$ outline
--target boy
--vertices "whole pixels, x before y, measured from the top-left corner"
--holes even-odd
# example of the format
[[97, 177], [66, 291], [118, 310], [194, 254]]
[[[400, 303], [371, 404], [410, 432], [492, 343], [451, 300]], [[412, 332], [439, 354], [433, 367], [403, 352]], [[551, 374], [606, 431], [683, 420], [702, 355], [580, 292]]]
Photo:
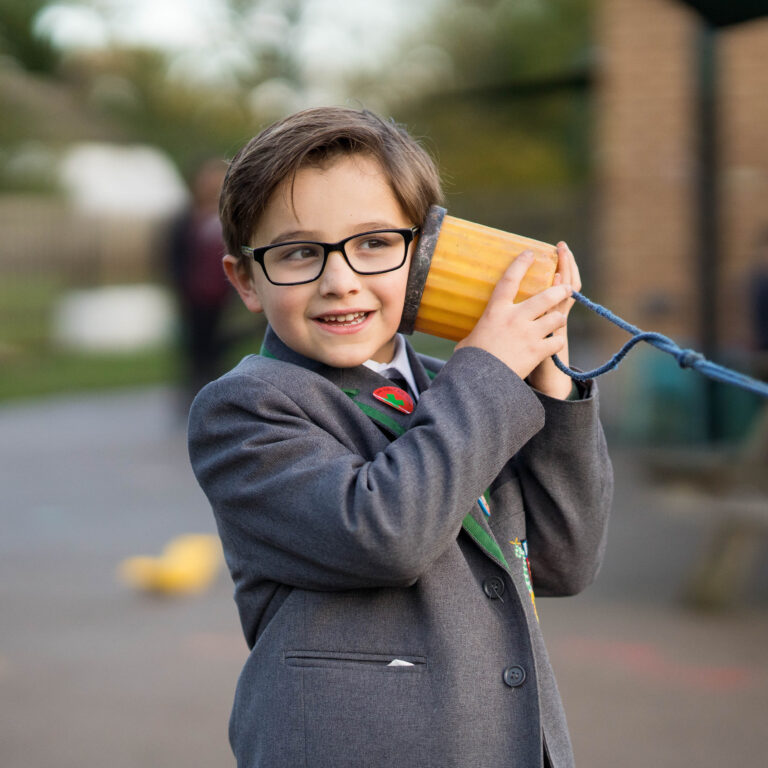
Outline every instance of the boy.
[[[231, 744], [240, 767], [354, 766], [436, 768], [573, 765], [564, 715], [538, 624], [532, 588], [545, 595], [573, 594], [592, 581], [602, 557], [612, 480], [592, 384], [579, 393], [549, 360], [553, 353], [565, 356], [570, 287], [579, 288], [578, 270], [567, 247], [560, 243], [557, 284], [521, 304], [511, 303], [531, 257], [523, 254], [507, 270], [477, 326], [445, 364], [416, 354], [398, 333], [411, 250], [427, 208], [441, 198], [437, 172], [424, 150], [400, 128], [365, 111], [319, 108], [288, 117], [259, 134], [232, 160], [219, 206], [228, 253], [223, 267], [247, 307], [270, 321], [261, 355], [247, 356], [235, 369], [204, 389], [191, 410], [189, 441], [193, 468], [212, 505], [236, 589], [235, 596], [250, 654], [240, 677], [230, 724]], [[401, 389], [394, 405], [384, 401], [390, 367], [410, 385], [410, 395]]]

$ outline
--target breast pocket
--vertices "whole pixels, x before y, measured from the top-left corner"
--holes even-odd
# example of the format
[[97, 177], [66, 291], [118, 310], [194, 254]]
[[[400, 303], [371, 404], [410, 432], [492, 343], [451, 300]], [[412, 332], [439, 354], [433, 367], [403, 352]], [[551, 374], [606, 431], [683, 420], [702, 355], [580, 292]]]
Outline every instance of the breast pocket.
[[305, 744], [309, 763], [320, 768], [358, 768], [361, 764], [374, 765], [378, 768], [400, 768], [404, 765], [420, 765], [428, 763], [431, 728], [427, 715], [430, 711], [431, 683], [427, 657], [410, 653], [383, 653], [331, 652], [311, 650], [291, 650], [284, 653], [284, 664], [301, 678]]
[[418, 672], [426, 672], [426, 657], [406, 654], [402, 655], [348, 652], [335, 652], [304, 650], [285, 651], [284, 659], [287, 666], [305, 668], [338, 669], [361, 669], [386, 671], [391, 670]]

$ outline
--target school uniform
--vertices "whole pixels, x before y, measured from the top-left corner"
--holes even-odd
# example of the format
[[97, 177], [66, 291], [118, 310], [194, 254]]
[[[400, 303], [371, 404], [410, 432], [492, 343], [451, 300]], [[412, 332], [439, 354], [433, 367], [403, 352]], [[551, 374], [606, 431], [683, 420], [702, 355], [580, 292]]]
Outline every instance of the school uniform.
[[250, 653], [238, 683], [230, 725], [231, 743], [240, 768], [356, 767], [393, 768], [499, 768], [541, 766], [545, 752], [554, 768], [574, 765], [566, 722], [538, 622], [531, 586], [537, 596], [576, 594], [593, 580], [602, 559], [612, 488], [612, 473], [598, 416], [596, 388], [591, 384], [580, 401], [560, 401], [536, 393], [495, 356], [477, 348], [461, 348], [444, 364], [406, 349], [419, 397], [410, 414], [373, 395], [391, 382], [367, 367], [333, 368], [293, 352], [268, 328], [262, 355], [251, 356], [199, 393], [190, 415], [189, 444], [193, 469], [212, 505], [235, 587], [235, 598]]

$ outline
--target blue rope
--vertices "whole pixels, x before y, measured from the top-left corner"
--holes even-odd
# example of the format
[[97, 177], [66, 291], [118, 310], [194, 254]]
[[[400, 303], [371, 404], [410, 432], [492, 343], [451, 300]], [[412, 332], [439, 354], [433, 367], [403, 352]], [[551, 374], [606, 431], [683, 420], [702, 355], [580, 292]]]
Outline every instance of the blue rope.
[[712, 362], [695, 350], [682, 348], [669, 338], [659, 333], [642, 331], [611, 312], [604, 307], [590, 300], [575, 290], [572, 295], [575, 300], [631, 334], [632, 338], [627, 341], [616, 354], [599, 367], [587, 372], [578, 372], [568, 367], [555, 355], [553, 359], [557, 367], [577, 382], [592, 379], [616, 368], [635, 345], [644, 341], [673, 356], [682, 368], [691, 368], [708, 377], [725, 383], [734, 385], [764, 397], [768, 397], [768, 384]]

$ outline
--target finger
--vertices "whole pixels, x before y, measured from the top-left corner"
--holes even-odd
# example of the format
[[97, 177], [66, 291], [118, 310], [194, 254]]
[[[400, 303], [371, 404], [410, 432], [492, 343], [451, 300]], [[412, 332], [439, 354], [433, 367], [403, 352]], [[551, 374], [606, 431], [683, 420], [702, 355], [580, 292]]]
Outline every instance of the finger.
[[570, 285], [564, 284], [554, 285], [532, 296], [519, 304], [518, 306], [526, 312], [532, 320], [537, 318], [552, 310], [571, 296], [572, 290]]
[[556, 250], [558, 259], [557, 268], [557, 273], [561, 275], [563, 283], [571, 284], [572, 267], [571, 269], [572, 260], [570, 257], [570, 252], [565, 243], [561, 241], [557, 243]]
[[492, 297], [501, 300], [513, 301], [519, 291], [520, 285], [526, 273], [533, 263], [534, 259], [534, 255], [532, 251], [526, 250], [516, 257], [502, 275], [494, 289]]
[[573, 290], [580, 291], [582, 287], [582, 283], [578, 266], [577, 262], [573, 258], [572, 267], [572, 278], [571, 283]]
[[523, 251], [518, 257], [514, 259], [504, 272], [502, 279], [505, 283], [506, 287], [511, 290], [514, 285], [515, 295], [516, 297], [520, 284], [536, 258], [533, 251]]
[[556, 244], [557, 262], [557, 273], [563, 276], [570, 276], [570, 272], [568, 260], [568, 250], [566, 245], [562, 240]]
[[574, 256], [568, 245], [563, 241], [557, 242], [558, 262], [558, 270], [563, 276], [563, 282], [571, 285], [574, 290], [581, 290], [581, 280], [579, 270]]
[[534, 321], [537, 335], [540, 334], [542, 338], [547, 336], [566, 326], [567, 322], [567, 313], [557, 310], [552, 310], [539, 317]]
[[565, 337], [561, 335], [552, 335], [542, 340], [541, 347], [542, 359], [546, 359], [562, 351], [565, 345], [566, 341]]

